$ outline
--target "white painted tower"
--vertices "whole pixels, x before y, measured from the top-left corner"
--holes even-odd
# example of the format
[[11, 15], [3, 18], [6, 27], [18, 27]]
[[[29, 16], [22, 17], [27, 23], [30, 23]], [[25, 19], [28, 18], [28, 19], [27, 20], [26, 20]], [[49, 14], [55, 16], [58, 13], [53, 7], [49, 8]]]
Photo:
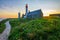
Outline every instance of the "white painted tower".
[[26, 4], [26, 16], [27, 18], [28, 10], [28, 4]]

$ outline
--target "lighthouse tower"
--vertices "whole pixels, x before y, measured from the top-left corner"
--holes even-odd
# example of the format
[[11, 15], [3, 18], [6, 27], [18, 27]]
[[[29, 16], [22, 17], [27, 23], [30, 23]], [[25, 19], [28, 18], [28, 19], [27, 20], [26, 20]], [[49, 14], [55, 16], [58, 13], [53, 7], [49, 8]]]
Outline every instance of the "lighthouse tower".
[[27, 18], [28, 10], [28, 4], [26, 4], [26, 16]]

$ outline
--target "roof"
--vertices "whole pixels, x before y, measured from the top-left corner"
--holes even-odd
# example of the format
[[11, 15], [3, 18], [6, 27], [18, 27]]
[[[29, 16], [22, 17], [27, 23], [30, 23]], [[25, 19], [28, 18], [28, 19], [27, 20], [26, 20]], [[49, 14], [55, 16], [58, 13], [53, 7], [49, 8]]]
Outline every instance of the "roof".
[[41, 9], [37, 10], [27, 13], [30, 14], [41, 14], [42, 13]]

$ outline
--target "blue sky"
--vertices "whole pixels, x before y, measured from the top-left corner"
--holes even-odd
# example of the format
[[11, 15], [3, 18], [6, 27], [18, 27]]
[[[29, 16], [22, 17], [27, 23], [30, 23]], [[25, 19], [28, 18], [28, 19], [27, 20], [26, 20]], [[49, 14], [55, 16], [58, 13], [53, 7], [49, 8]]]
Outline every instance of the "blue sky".
[[28, 4], [30, 12], [31, 11], [41, 9], [42, 9], [42, 10], [44, 14], [45, 15], [49, 15], [49, 13], [47, 12], [56, 11], [60, 12], [60, 0], [0, 0], [0, 17], [1, 15], [4, 16], [3, 14], [7, 14], [11, 16], [13, 14], [11, 13], [16, 14], [17, 14], [20, 10], [21, 14], [25, 13], [25, 4]]

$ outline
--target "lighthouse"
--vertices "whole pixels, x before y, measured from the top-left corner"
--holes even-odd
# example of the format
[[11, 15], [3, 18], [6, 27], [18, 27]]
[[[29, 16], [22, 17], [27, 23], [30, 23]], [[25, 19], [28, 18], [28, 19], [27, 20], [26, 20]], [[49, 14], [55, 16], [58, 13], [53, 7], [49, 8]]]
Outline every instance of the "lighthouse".
[[26, 4], [26, 16], [27, 18], [28, 10], [28, 4]]
[[42, 18], [43, 17], [43, 13], [41, 9], [35, 10], [30, 12], [29, 10], [28, 12], [28, 4], [26, 4], [25, 9], [26, 7], [25, 11], [26, 9], [25, 13], [24, 18], [31, 19]]

